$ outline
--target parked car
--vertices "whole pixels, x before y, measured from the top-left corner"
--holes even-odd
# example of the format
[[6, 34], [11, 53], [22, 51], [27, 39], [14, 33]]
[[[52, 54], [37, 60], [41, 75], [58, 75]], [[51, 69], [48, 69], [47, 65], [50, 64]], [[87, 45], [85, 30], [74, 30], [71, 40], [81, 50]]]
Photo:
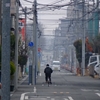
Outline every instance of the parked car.
[[[88, 67], [90, 67], [90, 69], [94, 70], [95, 75], [96, 74], [100, 74], [100, 55], [92, 55], [94, 56], [90, 56], [89, 60]], [[91, 68], [92, 67], [94, 68]]]

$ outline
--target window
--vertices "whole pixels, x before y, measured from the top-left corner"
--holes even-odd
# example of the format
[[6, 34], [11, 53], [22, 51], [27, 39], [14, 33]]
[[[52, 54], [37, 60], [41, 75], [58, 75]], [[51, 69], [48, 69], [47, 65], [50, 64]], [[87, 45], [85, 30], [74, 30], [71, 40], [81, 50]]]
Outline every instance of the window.
[[91, 57], [90, 62], [90, 63], [96, 61], [97, 59], [97, 57]]
[[60, 65], [60, 63], [58, 63], [54, 62], [53, 65]]

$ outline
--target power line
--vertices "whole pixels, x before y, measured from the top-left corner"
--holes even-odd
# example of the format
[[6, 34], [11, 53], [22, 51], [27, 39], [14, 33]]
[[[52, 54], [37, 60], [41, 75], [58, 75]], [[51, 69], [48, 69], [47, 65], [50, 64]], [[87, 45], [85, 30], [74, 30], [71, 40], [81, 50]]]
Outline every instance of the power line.
[[[89, 11], [82, 16], [77, 19], [80, 21], [80, 19], [84, 18], [86, 15], [91, 13], [97, 9], [97, 6], [94, 8], [90, 11]], [[69, 26], [70, 29], [72, 22], [73, 24], [73, 18], [72, 21], [70, 25]], [[84, 21], [85, 21], [85, 20], [84, 19]], [[68, 30], [69, 32], [69, 29]]]
[[[53, 5], [63, 1], [66, 1], [64, 0], [58, 0], [60, 1], [56, 1], [52, 3], [49, 4], [52, 5]], [[39, 5], [43, 5], [45, 4], [41, 4]], [[39, 4], [39, 3], [38, 2], [38, 4]]]
[[44, 7], [38, 8], [36, 9], [40, 10], [38, 9], [42, 10], [46, 8], [47, 7], [50, 9], [54, 9], [52, 8], [57, 9], [60, 7], [63, 7], [71, 5], [73, 3], [66, 3], [68, 4], [58, 5], [45, 5], [44, 3]]

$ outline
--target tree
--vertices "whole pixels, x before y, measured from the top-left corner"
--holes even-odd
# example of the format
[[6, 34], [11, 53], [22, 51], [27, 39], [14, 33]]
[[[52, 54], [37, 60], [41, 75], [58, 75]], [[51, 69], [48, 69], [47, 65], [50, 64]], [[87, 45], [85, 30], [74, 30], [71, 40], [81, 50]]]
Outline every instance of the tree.
[[21, 72], [23, 72], [23, 66], [26, 65], [27, 61], [27, 55], [23, 54], [24, 55], [19, 55], [18, 60], [18, 64], [20, 64], [21, 68]]
[[20, 55], [18, 58], [18, 62], [21, 66], [26, 65], [27, 60], [27, 56], [23, 54], [24, 55]]
[[93, 52], [93, 49], [90, 42], [89, 41], [88, 37], [86, 37], [86, 42], [85, 40], [86, 46], [86, 51], [89, 52]]
[[94, 53], [96, 53], [100, 54], [100, 34], [98, 35], [91, 39], [93, 40], [90, 41], [93, 49]]
[[81, 68], [82, 56], [82, 40], [80, 38], [78, 41], [77, 39], [74, 43], [74, 45], [76, 49], [76, 56], [79, 63], [80, 68]]
[[11, 51], [10, 55], [11, 57], [10, 56], [11, 61], [14, 60], [15, 56], [15, 36], [11, 31], [10, 43], [10, 47]]
[[[80, 68], [81, 67], [82, 59], [82, 40], [81, 39], [76, 41], [75, 40], [74, 45], [76, 49], [76, 56], [79, 63]], [[91, 52], [93, 52], [93, 49], [91, 44], [88, 39], [89, 38], [86, 38], [85, 45], [85, 68], [86, 68], [88, 64], [89, 58], [91, 56]]]
[[23, 72], [23, 66], [26, 65], [27, 61], [27, 48], [23, 48], [23, 44], [24, 45], [22, 41], [21, 40], [20, 38], [18, 45], [19, 45], [18, 55], [19, 53], [18, 60], [18, 64], [19, 64], [21, 68], [21, 72]]

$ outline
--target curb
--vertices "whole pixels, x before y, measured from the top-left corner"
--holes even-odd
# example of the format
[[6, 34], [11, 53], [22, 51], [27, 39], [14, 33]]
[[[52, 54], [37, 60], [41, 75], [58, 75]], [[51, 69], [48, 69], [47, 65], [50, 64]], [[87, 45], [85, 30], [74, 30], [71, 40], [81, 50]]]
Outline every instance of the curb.
[[[19, 85], [20, 85], [27, 79], [28, 75], [27, 75], [23, 78], [22, 79], [18, 84]], [[12, 96], [17, 90], [18, 89], [14, 89], [14, 91], [10, 92], [10, 96]]]
[[18, 82], [20, 86], [28, 77], [28, 75], [25, 75], [24, 78], [20, 79], [22, 80]]

